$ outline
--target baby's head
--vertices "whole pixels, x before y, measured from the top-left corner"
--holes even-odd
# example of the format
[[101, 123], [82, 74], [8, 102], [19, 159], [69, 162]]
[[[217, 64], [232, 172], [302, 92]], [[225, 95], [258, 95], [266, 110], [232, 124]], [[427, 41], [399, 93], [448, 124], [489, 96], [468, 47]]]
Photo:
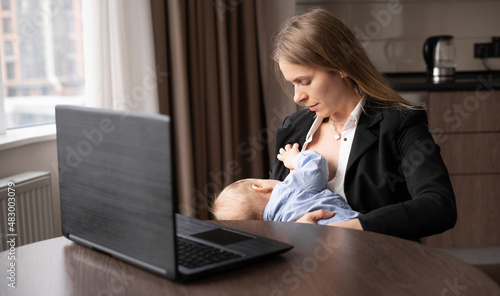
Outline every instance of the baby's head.
[[215, 198], [212, 210], [212, 212], [217, 220], [262, 220], [264, 210], [274, 187], [279, 181], [275, 180], [261, 179], [242, 179], [229, 185]]

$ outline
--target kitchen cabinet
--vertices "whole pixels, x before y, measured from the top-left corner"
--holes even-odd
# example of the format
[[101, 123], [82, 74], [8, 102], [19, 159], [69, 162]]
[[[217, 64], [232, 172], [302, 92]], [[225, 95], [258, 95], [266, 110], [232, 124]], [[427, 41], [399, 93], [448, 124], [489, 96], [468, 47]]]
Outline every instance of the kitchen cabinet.
[[500, 96], [500, 92], [493, 89], [480, 88], [479, 90], [461, 91], [429, 92], [427, 110], [429, 118], [429, 128], [433, 135], [436, 142], [441, 148], [441, 154], [448, 169], [456, 197], [458, 217], [455, 228], [438, 235], [431, 236], [423, 239], [424, 244], [434, 247], [467, 247], [500, 245]]

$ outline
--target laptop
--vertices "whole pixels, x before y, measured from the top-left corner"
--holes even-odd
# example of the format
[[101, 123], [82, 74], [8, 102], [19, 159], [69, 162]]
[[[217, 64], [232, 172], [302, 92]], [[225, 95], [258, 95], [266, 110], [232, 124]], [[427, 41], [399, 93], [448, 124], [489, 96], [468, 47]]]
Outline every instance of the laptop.
[[173, 147], [170, 117], [163, 115], [73, 106], [57, 105], [56, 110], [57, 142], [62, 232], [65, 237], [77, 243], [117, 258], [169, 279], [178, 280], [190, 280], [243, 265], [290, 250], [293, 246], [275, 240], [227, 228], [176, 213], [176, 186], [173, 176]]

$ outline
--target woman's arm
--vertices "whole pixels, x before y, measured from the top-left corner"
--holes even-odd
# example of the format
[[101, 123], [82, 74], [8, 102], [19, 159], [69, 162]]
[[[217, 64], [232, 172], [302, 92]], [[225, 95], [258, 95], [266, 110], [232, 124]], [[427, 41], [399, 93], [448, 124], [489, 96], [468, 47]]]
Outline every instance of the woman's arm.
[[381, 126], [378, 147], [365, 156], [363, 164], [358, 164], [356, 169], [360, 171], [367, 170], [371, 166], [376, 166], [379, 175], [358, 173], [351, 180], [356, 201], [363, 200], [358, 205], [370, 205], [370, 199], [378, 201], [380, 205], [366, 212], [363, 216], [359, 217], [363, 229], [409, 239], [414, 239], [439, 233], [454, 227], [457, 217], [455, 199], [447, 169], [441, 157], [439, 147], [434, 141], [428, 129], [426, 112], [422, 111], [393, 112], [384, 116], [385, 126]]

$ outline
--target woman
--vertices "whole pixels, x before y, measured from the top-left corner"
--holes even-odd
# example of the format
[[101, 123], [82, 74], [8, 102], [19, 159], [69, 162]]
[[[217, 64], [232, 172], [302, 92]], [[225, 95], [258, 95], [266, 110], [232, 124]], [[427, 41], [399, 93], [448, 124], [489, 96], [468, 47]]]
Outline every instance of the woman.
[[[299, 143], [302, 150], [312, 149], [325, 156], [329, 165], [329, 189], [342, 195], [353, 209], [364, 214], [357, 219], [334, 224], [340, 226], [377, 232], [414, 240], [442, 232], [453, 227], [456, 221], [456, 209], [455, 198], [447, 170], [440, 155], [440, 149], [435, 143], [428, 129], [426, 112], [404, 100], [391, 88], [382, 75], [378, 72], [353, 34], [346, 26], [327, 11], [317, 8], [291, 17], [281, 28], [276, 38], [274, 54], [275, 68], [282, 86], [287, 92], [290, 82], [294, 89], [293, 101], [308, 108], [287, 117], [277, 132], [276, 147], [283, 147], [288, 144]], [[314, 223], [318, 220], [330, 217], [333, 213], [319, 210], [305, 215], [298, 222]], [[287, 176], [288, 170], [275, 158], [270, 178], [282, 180]]]

